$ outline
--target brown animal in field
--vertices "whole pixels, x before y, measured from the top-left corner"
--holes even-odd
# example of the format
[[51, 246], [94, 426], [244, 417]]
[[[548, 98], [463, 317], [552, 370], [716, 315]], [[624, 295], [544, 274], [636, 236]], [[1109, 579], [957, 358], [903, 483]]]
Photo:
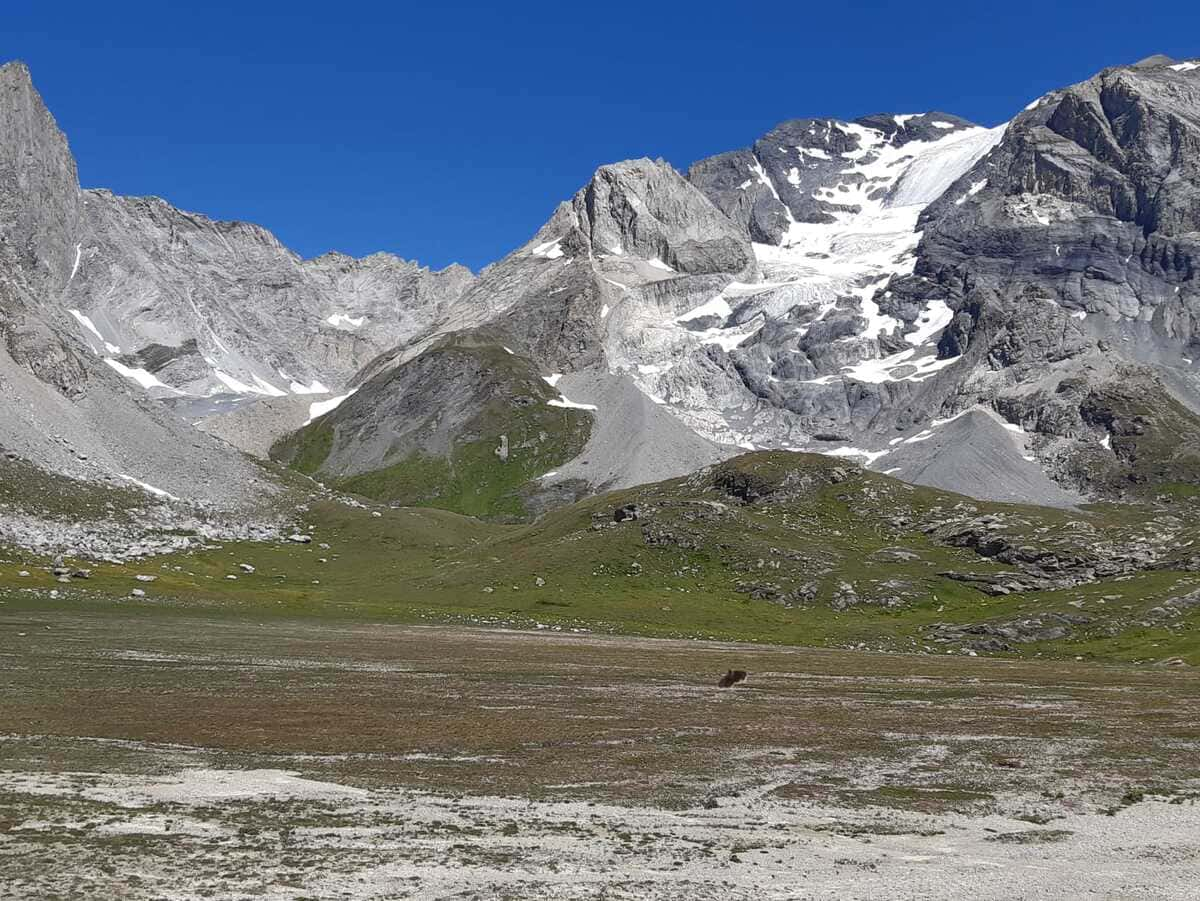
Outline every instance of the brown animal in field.
[[744, 681], [747, 677], [747, 672], [743, 670], [728, 670], [726, 674], [722, 677], [718, 683], [718, 687], [723, 688], [729, 688], [740, 682]]

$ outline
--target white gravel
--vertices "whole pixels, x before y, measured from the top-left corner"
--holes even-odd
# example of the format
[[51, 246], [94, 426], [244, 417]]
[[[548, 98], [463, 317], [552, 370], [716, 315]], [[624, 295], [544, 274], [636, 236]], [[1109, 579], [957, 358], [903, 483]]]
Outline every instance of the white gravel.
[[[1041, 827], [1003, 816], [926, 815], [788, 801], [769, 795], [771, 786], [734, 798], [721, 798], [715, 808], [682, 810], [490, 797], [453, 797], [402, 790], [368, 791], [277, 770], [194, 769], [157, 777], [105, 774], [0, 774], [0, 789], [10, 797], [37, 796], [120, 805], [124, 816], [106, 807], [93, 824], [76, 809], [60, 823], [48, 822], [44, 803], [2, 841], [8, 855], [19, 854], [31, 836], [66, 828], [94, 836], [138, 835], [153, 839], [133, 859], [142, 880], [121, 897], [182, 899], [242, 896], [378, 899], [479, 897], [649, 899], [919, 898], [932, 899], [1194, 898], [1200, 879], [1200, 811], [1193, 802], [1142, 801], [1109, 816], [1094, 812], [1069, 813]], [[95, 889], [72, 897], [109, 897], [98, 863], [106, 852], [102, 840], [62, 860], [57, 872], [32, 872], [11, 884], [46, 892], [87, 885]], [[173, 877], [179, 859], [204, 850], [185, 881]], [[287, 854], [272, 839], [278, 829], [288, 833]], [[1050, 836], [1051, 841], [1018, 842], [1019, 835]], [[252, 813], [256, 829], [238, 829]]]

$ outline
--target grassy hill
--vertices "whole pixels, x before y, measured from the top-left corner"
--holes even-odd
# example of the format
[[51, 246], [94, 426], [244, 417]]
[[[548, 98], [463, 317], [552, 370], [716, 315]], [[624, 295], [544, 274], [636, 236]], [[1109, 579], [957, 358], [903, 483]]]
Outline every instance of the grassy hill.
[[[1061, 656], [1200, 664], [1200, 555], [1193, 499], [1180, 497], [1155, 507], [1098, 506], [1072, 511], [992, 504], [914, 486], [823, 456], [757, 451], [683, 478], [590, 498], [525, 526], [488, 523], [437, 509], [361, 507], [330, 495], [313, 503], [298, 524], [313, 542], [242, 542], [128, 564], [99, 566], [86, 581], [55, 583], [46, 563], [9, 552], [0, 563], [0, 592], [6, 604], [138, 604], [152, 613], [199, 607], [253, 617], [282, 613], [361, 621], [452, 622], [563, 630], [575, 629], [675, 637], [708, 637], [788, 644], [877, 648], [907, 651]], [[135, 581], [137, 573], [156, 576], [152, 583]], [[146, 598], [129, 598], [134, 587], [145, 590]]]

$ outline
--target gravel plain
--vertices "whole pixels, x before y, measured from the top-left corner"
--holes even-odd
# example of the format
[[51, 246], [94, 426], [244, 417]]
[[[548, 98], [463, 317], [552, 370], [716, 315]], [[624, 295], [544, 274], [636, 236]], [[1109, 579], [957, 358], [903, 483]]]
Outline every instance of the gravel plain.
[[[825, 651], [571, 635], [147, 613], [129, 615], [15, 611], [0, 614], [5, 689], [0, 694], [0, 898], [653, 898], [1191, 898], [1200, 879], [1200, 730], [1196, 728], [1200, 681], [1187, 672], [1074, 664]], [[721, 691], [715, 677], [736, 665], [752, 674], [739, 688]]]

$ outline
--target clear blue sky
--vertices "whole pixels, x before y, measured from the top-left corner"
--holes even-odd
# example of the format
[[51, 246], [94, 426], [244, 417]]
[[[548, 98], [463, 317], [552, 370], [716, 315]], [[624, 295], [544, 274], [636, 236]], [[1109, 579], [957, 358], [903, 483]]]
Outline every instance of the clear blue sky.
[[1031, 2], [689, 3], [613, 0], [504, 3], [221, 0], [190, 2], [3, 0], [0, 61], [21, 57], [73, 146], [83, 184], [133, 194], [157, 194], [186, 209], [262, 223], [305, 257], [333, 249], [360, 255], [384, 249], [438, 268], [456, 260], [478, 269], [521, 243], [603, 163], [638, 156], [664, 157], [681, 169], [697, 158], [746, 145], [783, 118], [942, 109], [990, 125], [1008, 118], [1045, 90], [1085, 78], [1100, 68], [1161, 52], [1183, 58], [1200, 56], [1200, 2]]

